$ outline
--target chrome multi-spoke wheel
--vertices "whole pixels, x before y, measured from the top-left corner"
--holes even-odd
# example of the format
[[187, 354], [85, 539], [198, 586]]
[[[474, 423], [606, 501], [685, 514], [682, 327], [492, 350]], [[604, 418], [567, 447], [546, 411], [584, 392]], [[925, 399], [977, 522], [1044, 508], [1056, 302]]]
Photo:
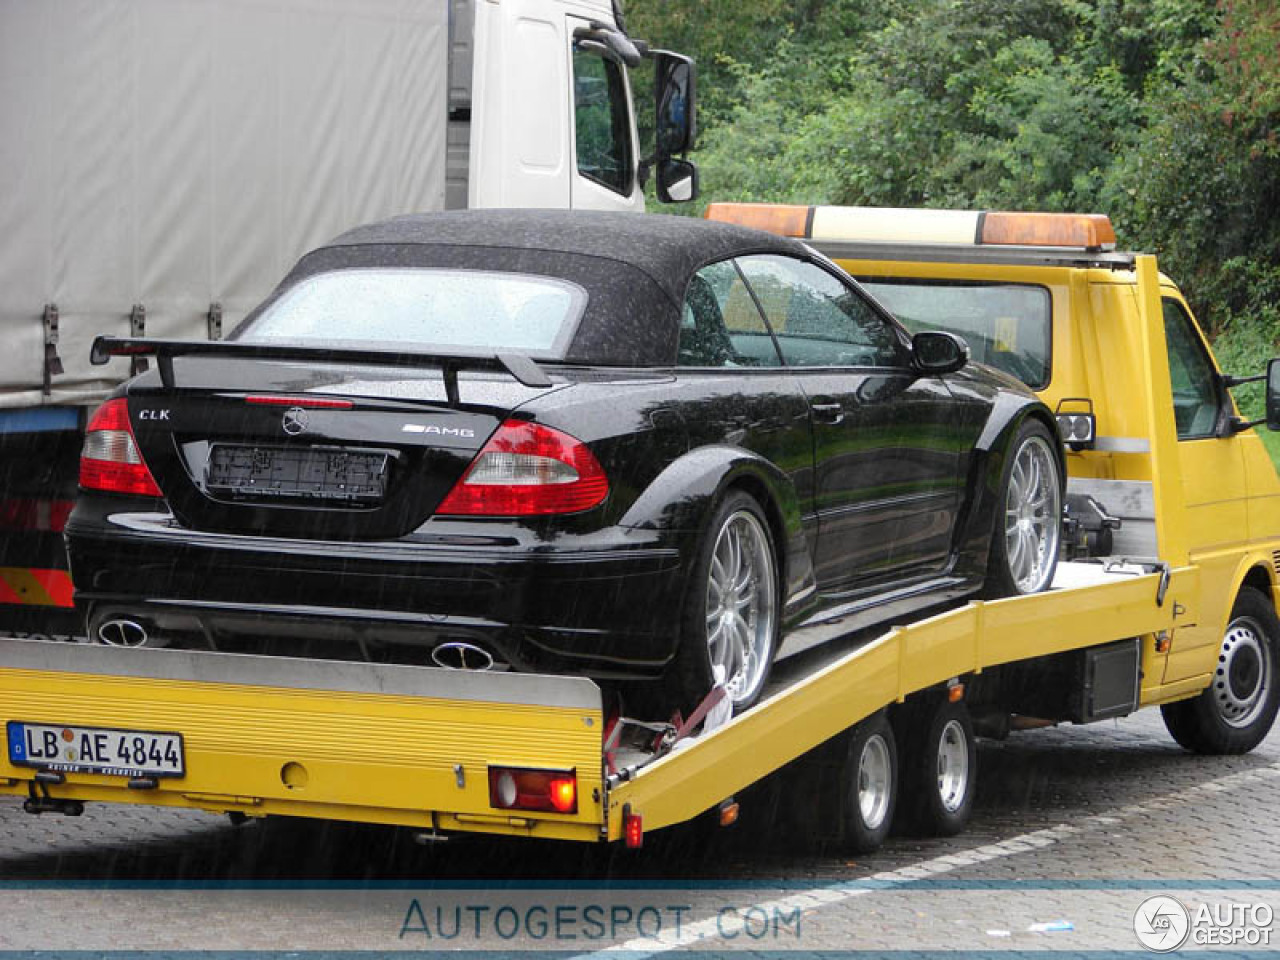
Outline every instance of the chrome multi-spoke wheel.
[[726, 689], [735, 706], [751, 703], [759, 691], [771, 660], [777, 620], [777, 580], [770, 538], [762, 521], [752, 510], [736, 509], [724, 519], [715, 533], [706, 583], [705, 632], [707, 652], [714, 676], [716, 667], [722, 667]]
[[1057, 560], [1061, 519], [1061, 488], [1056, 457], [1043, 433], [1036, 430], [1024, 436], [1013, 453], [1005, 494], [1003, 530], [1004, 556], [1009, 580], [1018, 594], [1034, 593], [1049, 587]]

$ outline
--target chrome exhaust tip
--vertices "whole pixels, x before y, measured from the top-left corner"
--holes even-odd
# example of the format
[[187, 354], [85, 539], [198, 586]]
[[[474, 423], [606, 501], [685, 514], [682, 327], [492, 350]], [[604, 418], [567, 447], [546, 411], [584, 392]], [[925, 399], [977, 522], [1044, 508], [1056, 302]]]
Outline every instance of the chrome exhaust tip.
[[99, 625], [96, 632], [98, 640], [104, 644], [119, 647], [141, 647], [147, 644], [149, 637], [147, 630], [144, 626], [135, 621], [126, 619], [111, 619], [103, 622]]

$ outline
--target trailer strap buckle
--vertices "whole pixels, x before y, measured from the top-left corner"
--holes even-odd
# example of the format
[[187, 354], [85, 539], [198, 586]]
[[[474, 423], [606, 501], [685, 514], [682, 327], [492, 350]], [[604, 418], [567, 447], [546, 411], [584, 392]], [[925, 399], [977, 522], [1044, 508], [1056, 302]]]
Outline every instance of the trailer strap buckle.
[[64, 374], [64, 367], [57, 351], [59, 339], [59, 311], [56, 303], [47, 303], [44, 308], [43, 314], [44, 348], [43, 381], [43, 396], [51, 396], [52, 377]]

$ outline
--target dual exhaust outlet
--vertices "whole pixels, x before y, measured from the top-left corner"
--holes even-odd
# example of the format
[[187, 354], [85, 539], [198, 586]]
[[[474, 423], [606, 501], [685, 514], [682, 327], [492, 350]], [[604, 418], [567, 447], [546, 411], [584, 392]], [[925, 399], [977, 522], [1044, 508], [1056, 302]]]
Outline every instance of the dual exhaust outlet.
[[[431, 652], [431, 659], [437, 666], [447, 669], [474, 671], [487, 671], [495, 666], [494, 656], [484, 649], [468, 642], [452, 641], [437, 645]], [[113, 647], [138, 648], [147, 645], [150, 638], [147, 628], [136, 620], [121, 618], [111, 618], [100, 623], [96, 631], [97, 639], [102, 643]]]

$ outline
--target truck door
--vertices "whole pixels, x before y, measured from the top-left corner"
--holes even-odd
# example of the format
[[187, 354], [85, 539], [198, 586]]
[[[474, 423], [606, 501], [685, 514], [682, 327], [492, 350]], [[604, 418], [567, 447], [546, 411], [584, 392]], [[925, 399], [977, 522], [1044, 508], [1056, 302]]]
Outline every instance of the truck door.
[[[1248, 488], [1240, 443], [1222, 432], [1226, 419], [1233, 411], [1218, 378], [1212, 360], [1185, 305], [1165, 291], [1161, 301], [1170, 372], [1178, 454], [1187, 518], [1187, 539], [1194, 561], [1201, 565], [1203, 595], [1223, 598], [1223, 606], [1229, 609], [1237, 552], [1229, 550], [1248, 539]], [[1221, 624], [1206, 616], [1204, 623], [1177, 631], [1164, 676], [1165, 684], [1204, 672], [1206, 660], [1203, 647], [1222, 643]]]
[[470, 207], [510, 207], [643, 209], [643, 195], [637, 182], [635, 129], [625, 68], [597, 52], [578, 45], [573, 32], [590, 26], [589, 20], [565, 15], [566, 5], [558, 0], [523, 0], [518, 4], [476, 3], [468, 201]]
[[643, 195], [636, 178], [637, 147], [628, 74], [622, 65], [573, 40], [574, 30], [588, 26], [588, 21], [570, 17], [568, 23], [570, 52], [572, 157], [573, 163], [570, 173], [570, 197], [573, 208], [643, 211]]

